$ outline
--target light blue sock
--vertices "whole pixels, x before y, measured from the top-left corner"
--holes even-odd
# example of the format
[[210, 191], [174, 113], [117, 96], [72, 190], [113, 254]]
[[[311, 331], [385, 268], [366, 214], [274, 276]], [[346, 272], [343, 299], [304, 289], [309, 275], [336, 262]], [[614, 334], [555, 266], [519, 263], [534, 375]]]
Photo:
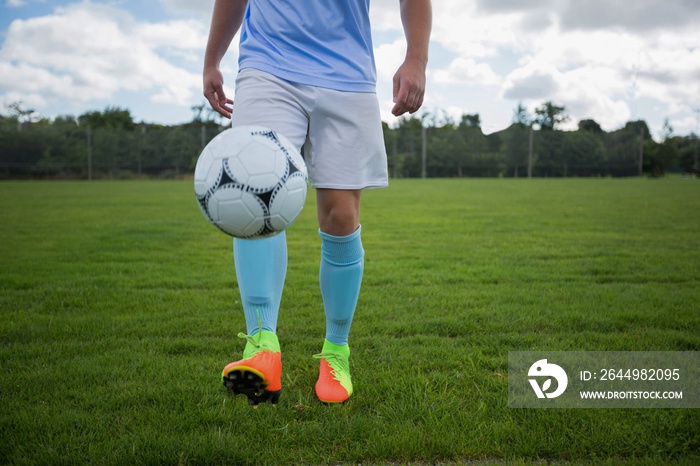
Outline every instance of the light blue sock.
[[332, 343], [339, 345], [346, 345], [360, 290], [364, 267], [364, 252], [361, 241], [361, 226], [351, 235], [339, 237], [319, 231], [322, 241], [322, 255], [319, 275], [319, 279], [326, 317], [326, 339]]
[[262, 330], [276, 332], [280, 304], [286, 275], [287, 263], [287, 247], [285, 231], [270, 238], [250, 240], [234, 238], [233, 245], [236, 274], [246, 322], [247, 332], [250, 336], [259, 331], [258, 316], [258, 311], [262, 322]]

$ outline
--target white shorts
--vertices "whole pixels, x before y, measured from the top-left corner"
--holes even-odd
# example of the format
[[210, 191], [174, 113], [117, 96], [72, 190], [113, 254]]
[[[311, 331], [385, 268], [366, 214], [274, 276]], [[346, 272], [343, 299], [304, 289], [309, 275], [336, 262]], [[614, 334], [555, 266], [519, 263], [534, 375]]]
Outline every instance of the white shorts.
[[380, 112], [376, 94], [366, 93], [344, 92], [289, 82], [255, 69], [243, 69], [236, 80], [232, 119], [232, 126], [257, 125], [269, 128], [285, 136], [298, 148], [303, 151], [313, 188], [343, 189], [351, 190], [386, 187], [388, 183], [387, 158], [384, 143]]

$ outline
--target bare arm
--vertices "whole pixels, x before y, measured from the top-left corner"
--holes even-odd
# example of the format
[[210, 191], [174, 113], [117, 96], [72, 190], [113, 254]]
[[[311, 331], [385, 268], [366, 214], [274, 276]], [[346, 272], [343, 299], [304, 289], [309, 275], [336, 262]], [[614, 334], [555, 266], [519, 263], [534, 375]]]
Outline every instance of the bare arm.
[[226, 96], [223, 89], [223, 76], [219, 69], [220, 63], [242, 23], [248, 0], [216, 0], [214, 7], [209, 35], [205, 54], [203, 76], [203, 93], [213, 109], [226, 118], [230, 118], [232, 109], [230, 105], [234, 102]]
[[391, 113], [398, 117], [406, 112], [414, 113], [422, 106], [425, 90], [425, 72], [428, 60], [428, 54], [430, 35], [432, 27], [432, 9], [431, 0], [400, 0], [401, 18], [407, 43], [407, 51], [405, 59], [393, 78], [393, 99], [395, 104]]

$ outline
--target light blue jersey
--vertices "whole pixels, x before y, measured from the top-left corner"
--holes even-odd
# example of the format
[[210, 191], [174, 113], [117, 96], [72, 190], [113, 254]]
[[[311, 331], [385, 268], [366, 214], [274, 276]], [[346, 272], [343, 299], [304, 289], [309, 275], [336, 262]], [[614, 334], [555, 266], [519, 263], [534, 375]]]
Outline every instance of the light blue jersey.
[[376, 92], [376, 74], [369, 17], [369, 0], [249, 0], [241, 32], [239, 69], [254, 68], [274, 75], [287, 81], [342, 91], [361, 92]]

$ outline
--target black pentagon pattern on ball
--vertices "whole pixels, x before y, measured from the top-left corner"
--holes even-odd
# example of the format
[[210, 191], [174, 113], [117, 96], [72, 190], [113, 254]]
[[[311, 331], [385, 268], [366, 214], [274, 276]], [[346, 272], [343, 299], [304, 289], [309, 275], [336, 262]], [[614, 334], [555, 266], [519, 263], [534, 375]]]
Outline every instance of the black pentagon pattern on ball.
[[261, 135], [275, 142], [279, 149], [285, 154], [286, 166], [285, 172], [280, 181], [276, 186], [269, 190], [263, 191], [246, 185], [236, 180], [229, 167], [228, 161], [224, 158], [217, 180], [211, 188], [202, 196], [198, 196], [197, 199], [202, 209], [206, 214], [209, 221], [224, 233], [229, 234], [214, 221], [208, 209], [208, 202], [213, 193], [221, 189], [237, 189], [252, 194], [259, 203], [263, 210], [264, 214], [264, 222], [262, 227], [249, 237], [263, 237], [277, 232], [270, 223], [270, 206], [288, 178], [301, 171], [292, 161], [287, 150], [280, 141], [277, 135], [274, 131], [253, 131], [250, 135]]
[[217, 180], [209, 190], [202, 196], [197, 196], [197, 200], [202, 210], [205, 214], [208, 220], [221, 231], [228, 234], [224, 229], [220, 227], [210, 214], [208, 207], [209, 200], [214, 193], [221, 188], [243, 188], [242, 184], [238, 183], [229, 176], [227, 171], [224, 166], [228, 164], [225, 159], [218, 173]]

